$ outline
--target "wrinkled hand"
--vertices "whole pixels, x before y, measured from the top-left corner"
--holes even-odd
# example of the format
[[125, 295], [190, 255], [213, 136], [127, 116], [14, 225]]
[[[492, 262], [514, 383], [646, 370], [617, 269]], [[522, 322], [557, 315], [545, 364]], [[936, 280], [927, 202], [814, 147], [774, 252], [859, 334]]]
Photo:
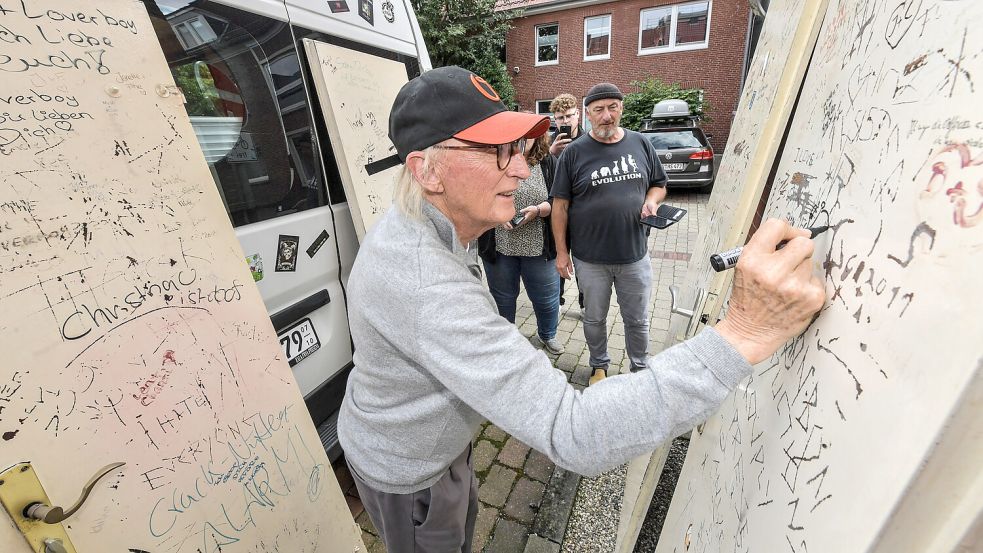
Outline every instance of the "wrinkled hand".
[[[785, 220], [769, 219], [763, 223], [744, 247], [737, 264], [733, 288], [726, 317], [714, 327], [726, 339], [752, 364], [759, 363], [773, 354], [786, 342], [805, 330], [824, 303], [826, 296], [823, 284], [812, 272], [813, 241], [809, 239], [810, 231], [791, 227]], [[788, 241], [784, 248], [776, 251], [776, 247], [784, 240]]]
[[572, 141], [566, 133], [559, 133], [555, 138], [549, 149], [551, 155], [555, 156], [553, 157], [559, 156], [566, 147]]
[[574, 270], [572, 260], [568, 252], [557, 252], [556, 265], [557, 270], [561, 278], [568, 279], [572, 278]]

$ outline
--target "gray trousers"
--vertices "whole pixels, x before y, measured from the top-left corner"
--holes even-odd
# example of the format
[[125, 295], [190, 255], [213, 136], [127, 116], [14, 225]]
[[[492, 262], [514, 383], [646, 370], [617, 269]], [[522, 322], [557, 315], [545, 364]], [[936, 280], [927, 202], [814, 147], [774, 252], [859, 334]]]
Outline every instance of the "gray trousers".
[[453, 462], [439, 480], [430, 487], [410, 494], [394, 494], [377, 491], [364, 482], [355, 469], [349, 464], [360, 498], [389, 553], [448, 553], [452, 552], [471, 553], [473, 536], [478, 508], [477, 480], [474, 474], [471, 456], [472, 449], [470, 445]]
[[596, 264], [573, 258], [579, 288], [584, 296], [583, 326], [585, 338], [590, 354], [589, 362], [591, 367], [604, 367], [610, 364], [610, 357], [608, 353], [606, 319], [610, 304], [612, 283], [617, 294], [617, 299], [624, 325], [627, 354], [631, 362], [631, 371], [645, 369], [648, 354], [649, 328], [648, 306], [651, 294], [652, 271], [650, 259], [647, 253], [642, 260], [628, 264]]

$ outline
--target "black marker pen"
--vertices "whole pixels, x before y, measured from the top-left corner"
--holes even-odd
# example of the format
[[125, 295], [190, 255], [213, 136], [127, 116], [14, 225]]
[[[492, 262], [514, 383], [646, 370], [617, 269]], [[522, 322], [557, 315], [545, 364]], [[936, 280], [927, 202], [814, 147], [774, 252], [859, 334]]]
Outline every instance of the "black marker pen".
[[[738, 261], [744, 246], [723, 252], [711, 255], [710, 258], [710, 263], [712, 267], [717, 273], [735, 267]], [[810, 239], [813, 239], [820, 234], [828, 230], [830, 226], [820, 226], [806, 229], [810, 231]], [[788, 242], [783, 240], [776, 246], [776, 251], [782, 249]]]

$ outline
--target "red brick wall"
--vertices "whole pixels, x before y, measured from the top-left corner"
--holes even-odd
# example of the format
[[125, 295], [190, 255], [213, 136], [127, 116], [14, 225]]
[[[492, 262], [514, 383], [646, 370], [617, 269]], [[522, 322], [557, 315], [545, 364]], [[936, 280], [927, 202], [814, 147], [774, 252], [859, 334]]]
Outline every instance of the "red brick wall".
[[[744, 0], [713, 0], [710, 17], [709, 47], [705, 49], [638, 56], [640, 9], [680, 3], [669, 0], [621, 0], [613, 2], [517, 18], [507, 40], [506, 61], [508, 69], [519, 67], [519, 73], [512, 75], [520, 108], [535, 110], [535, 101], [549, 99], [562, 92], [572, 93], [581, 101], [588, 88], [599, 82], [613, 82], [626, 93], [630, 92], [629, 82], [653, 76], [667, 82], [676, 82], [687, 88], [703, 88], [711, 105], [713, 122], [705, 125], [716, 151], [722, 154], [730, 129], [733, 112], [737, 106], [749, 17], [748, 3]], [[611, 14], [611, 57], [607, 60], [583, 62], [584, 18], [604, 14]], [[559, 64], [535, 67], [535, 26], [546, 23], [559, 23]]]

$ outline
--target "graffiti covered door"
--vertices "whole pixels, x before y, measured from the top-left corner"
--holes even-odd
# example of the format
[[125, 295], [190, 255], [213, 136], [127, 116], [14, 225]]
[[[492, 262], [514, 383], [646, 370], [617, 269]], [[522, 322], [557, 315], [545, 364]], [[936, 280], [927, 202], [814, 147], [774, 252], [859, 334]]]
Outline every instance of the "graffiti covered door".
[[[29, 461], [53, 504], [66, 506], [75, 500], [83, 484], [104, 464], [125, 462], [96, 484], [86, 502], [62, 525], [41, 526], [43, 532], [66, 532], [69, 552], [146, 551], [175, 553], [357, 550], [362, 544], [237, 242], [143, 4], [135, 2], [57, 1], [0, 5], [0, 72], [0, 275], [0, 436], [0, 471]], [[36, 541], [29, 546], [6, 514], [0, 514], [0, 542], [8, 552], [44, 550]]]
[[983, 71], [982, 40], [973, 30], [983, 23], [983, 6], [979, 2], [940, 0], [908, 1], [830, 0], [764, 214], [804, 227], [829, 225], [832, 229], [815, 240], [814, 271], [825, 282], [828, 300], [815, 323], [760, 365], [692, 440], [658, 551], [732, 551], [941, 552], [979, 550], [965, 540], [983, 525], [983, 420], [978, 416], [983, 389], [983, 349], [978, 311], [983, 299], [978, 276], [983, 267], [982, 121], [973, 77]]

